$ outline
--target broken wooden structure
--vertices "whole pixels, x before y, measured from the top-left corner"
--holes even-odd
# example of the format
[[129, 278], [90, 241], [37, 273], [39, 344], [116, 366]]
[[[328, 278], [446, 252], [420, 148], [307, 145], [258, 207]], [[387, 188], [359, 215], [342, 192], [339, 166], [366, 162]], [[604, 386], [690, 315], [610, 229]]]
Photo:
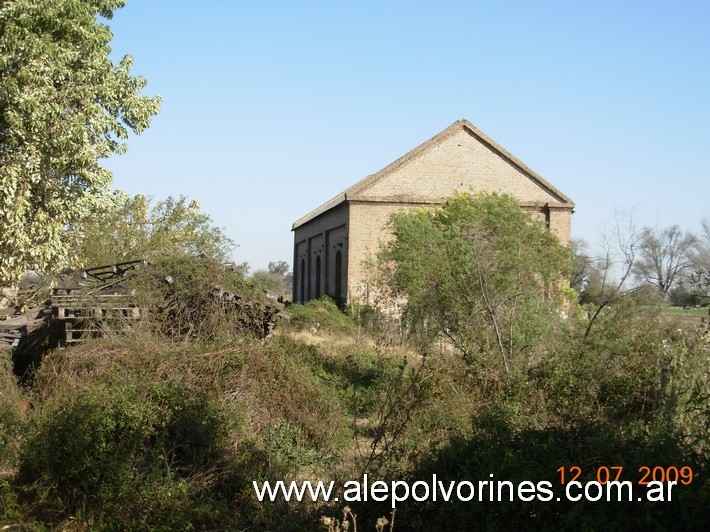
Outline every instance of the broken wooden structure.
[[141, 311], [130, 290], [123, 283], [128, 274], [140, 267], [148, 264], [145, 259], [85, 269], [80, 272], [80, 278], [85, 281], [79, 286], [54, 288], [50, 299], [51, 309], [59, 346], [71, 345], [91, 337], [112, 337], [130, 332], [134, 323], [141, 318]]
[[109, 294], [91, 294], [87, 295], [76, 289], [68, 288], [55, 288], [51, 297], [51, 303], [52, 315], [59, 331], [59, 346], [76, 343], [88, 337], [109, 337], [131, 331], [131, 322], [141, 319], [141, 310], [130, 295], [113, 293]]
[[259, 337], [264, 339], [270, 337], [276, 325], [278, 318], [290, 320], [291, 316], [285, 309], [285, 305], [267, 296], [267, 302], [247, 298], [216, 285], [210, 290], [210, 297], [224, 306], [231, 307], [236, 311], [237, 318], [242, 327], [256, 333]]
[[[26, 305], [18, 304], [16, 309], [6, 309], [0, 319], [0, 350], [7, 349], [12, 353], [13, 361], [39, 349], [69, 346], [93, 337], [114, 337], [131, 332], [146, 312], [140, 306], [130, 285], [130, 277], [137, 269], [149, 265], [145, 259], [85, 269], [76, 274], [59, 279], [60, 286], [52, 289], [49, 300], [32, 302], [37, 305], [30, 310], [22, 309]], [[244, 331], [251, 331], [261, 338], [268, 338], [276, 326], [277, 318], [289, 320], [290, 316], [285, 310], [285, 305], [270, 294], [263, 300], [235, 293], [215, 285], [206, 295], [230, 312]], [[159, 313], [168, 312], [175, 301], [169, 297], [156, 308], [151, 310]], [[45, 288], [33, 287], [35, 294], [46, 293], [47, 287], [44, 283]], [[168, 275], [167, 284], [172, 284], [173, 278]]]
[[44, 308], [34, 308], [22, 314], [12, 316], [0, 321], [0, 349], [13, 349], [19, 346], [22, 341], [31, 338], [37, 340], [37, 333], [46, 328], [49, 317], [49, 312]]

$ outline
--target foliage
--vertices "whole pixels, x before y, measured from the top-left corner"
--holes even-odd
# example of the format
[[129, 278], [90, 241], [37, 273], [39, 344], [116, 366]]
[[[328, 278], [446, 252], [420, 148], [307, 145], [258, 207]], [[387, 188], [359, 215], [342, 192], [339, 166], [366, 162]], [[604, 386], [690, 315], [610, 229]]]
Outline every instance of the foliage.
[[688, 282], [690, 293], [698, 303], [707, 304], [710, 300], [710, 269], [701, 268], [694, 271], [688, 277]]
[[[408, 529], [433, 528], [448, 530], [467, 529], [472, 522], [491, 530], [522, 528], [547, 529], [581, 527], [591, 529], [603, 528], [612, 522], [625, 529], [644, 528], [649, 521], [662, 528], [703, 529], [710, 486], [703, 472], [707, 469], [707, 415], [710, 404], [707, 376], [708, 329], [687, 335], [655, 309], [633, 310], [634, 301], [627, 299], [602, 313], [594, 330], [586, 340], [570, 331], [558, 331], [559, 338], [546, 339], [553, 354], [539, 365], [492, 388], [475, 377], [467, 378], [461, 367], [450, 369], [453, 379], [444, 379], [444, 368], [433, 366], [435, 373], [427, 407], [423, 410], [429, 425], [416, 418], [413, 423], [426, 427], [417, 440], [417, 452], [409, 468], [386, 478], [429, 481], [434, 473], [446, 487], [450, 481], [473, 481], [476, 499], [470, 502], [406, 502], [398, 505], [398, 523]], [[557, 471], [561, 466], [580, 465], [584, 470], [582, 481], [595, 480], [598, 467], [615, 465], [624, 467], [624, 480], [638, 481], [640, 466], [690, 465], [697, 475], [690, 486], [677, 486], [671, 503], [565, 502]], [[514, 483], [549, 481], [562, 502], [508, 500], [506, 494], [501, 501], [487, 502], [488, 493], [485, 489], [482, 502], [478, 501], [478, 480], [488, 481], [492, 473], [494, 481], [510, 481]], [[468, 413], [469, 429], [454, 429], [453, 420], [471, 399], [479, 404]], [[357, 508], [358, 515], [377, 516], [386, 511], [386, 506], [372, 504]], [[435, 404], [445, 402], [455, 395], [443, 410]], [[441, 435], [439, 444], [431, 445], [437, 433]]]
[[357, 331], [357, 323], [339, 308], [334, 300], [327, 296], [321, 298], [309, 300], [306, 304], [295, 304], [290, 306], [288, 310], [292, 317], [291, 323], [292, 327], [298, 330], [324, 330], [332, 333], [351, 334]]
[[659, 423], [670, 424], [690, 447], [706, 458], [710, 455], [710, 379], [707, 372], [707, 367], [710, 356], [710, 324], [707, 319], [703, 319], [695, 330], [690, 332], [679, 330], [676, 341], [662, 341], [662, 348], [668, 369], [665, 373], [663, 381], [666, 393], [663, 404], [663, 416], [659, 416]]
[[551, 318], [559, 307], [561, 280], [567, 276], [569, 255], [542, 222], [534, 220], [522, 211], [513, 197], [499, 194], [463, 195], [454, 196], [441, 209], [399, 213], [392, 218], [393, 239], [380, 254], [379, 265], [382, 275], [381, 285], [392, 301], [406, 301], [406, 317], [413, 326], [435, 336], [445, 335], [467, 360], [489, 369], [499, 368], [506, 372], [523, 367], [535, 356], [535, 344], [548, 328]]
[[189, 393], [173, 382], [157, 380], [141, 386], [137, 383], [125, 387], [120, 395], [105, 389], [83, 390], [49, 403], [37, 427], [24, 446], [19, 477], [25, 495], [43, 507], [43, 519], [54, 519], [58, 516], [93, 514], [111, 526], [132, 522], [139, 527], [154, 525], [181, 527], [207, 517], [202, 513], [210, 508], [201, 508], [199, 494], [192, 490], [214, 489], [213, 484], [224, 474], [227, 457], [225, 424], [209, 396]]
[[710, 270], [710, 219], [705, 218], [701, 222], [702, 231], [701, 232], [696, 240], [694, 248], [691, 253], [692, 269], [697, 270]]
[[637, 288], [629, 285], [637, 258], [638, 250], [642, 237], [636, 230], [632, 214], [625, 220], [621, 213], [617, 213], [612, 229], [605, 228], [602, 238], [602, 254], [591, 261], [589, 278], [586, 286], [580, 298], [580, 302], [586, 304], [588, 317], [584, 334], [585, 338], [589, 336], [598, 320], [609, 307], [633, 295]]
[[225, 268], [215, 259], [180, 254], [160, 257], [145, 268], [140, 269], [130, 280], [142, 308], [149, 309], [150, 317], [143, 326], [171, 338], [184, 339], [214, 340], [218, 338], [244, 334], [244, 327], [250, 324], [249, 317], [241, 314], [240, 308], [235, 305], [227, 305], [212, 296], [213, 291], [219, 288], [233, 292], [246, 300], [253, 300], [252, 305], [260, 301], [253, 286], [246, 280], [240, 271]]
[[[16, 378], [13, 374], [10, 356], [1, 356], [0, 361], [0, 471], [6, 468], [14, 468], [21, 442], [21, 437], [24, 426], [24, 417], [20, 407], [26, 403], [17, 385]], [[1, 351], [0, 355], [4, 355]]]
[[592, 258], [589, 256], [586, 243], [581, 240], [575, 240], [573, 239], [571, 243], [572, 261], [572, 265], [570, 279], [570, 286], [578, 293], [581, 298], [586, 291], [592, 279], [593, 269]]
[[[356, 322], [327, 298], [289, 307], [295, 319], [266, 342], [230, 330], [230, 317], [217, 308], [206, 307], [210, 326], [189, 343], [160, 333], [160, 327], [115, 340], [95, 340], [48, 355], [38, 371], [31, 397], [36, 408], [23, 418], [12, 412], [22, 436], [9, 463], [19, 463], [19, 469], [0, 479], [0, 507], [6, 512], [5, 524], [29, 528], [314, 530], [321, 515], [340, 515], [340, 505], [287, 502], [257, 503], [251, 481], [352, 480], [367, 471], [371, 479], [427, 481], [435, 474], [440, 482], [493, 480], [558, 482], [558, 467], [578, 464], [584, 467], [583, 480], [592, 480], [600, 466], [623, 465], [626, 479], [637, 481], [639, 466], [691, 465], [697, 474], [692, 484], [675, 488], [672, 503], [555, 502], [506, 500], [498, 502], [407, 502], [398, 505], [397, 526], [408, 529], [469, 529], [472, 522], [489, 529], [570, 527], [644, 529], [652, 522], [662, 528], [700, 529], [706, 514], [709, 392], [706, 365], [710, 347], [707, 324], [697, 330], [682, 327], [667, 313], [624, 296], [601, 310], [586, 338], [587, 319], [572, 308], [541, 337], [534, 338], [535, 350], [546, 356], [507, 375], [481, 370], [439, 341], [428, 344], [425, 358], [416, 353], [419, 345], [405, 343], [396, 319], [391, 329], [380, 325], [386, 316], [367, 309], [365, 322]], [[200, 306], [199, 295], [215, 281], [232, 288], [245, 280], [208, 258], [166, 257], [134, 278], [138, 297], [171, 297]], [[375, 523], [392, 508], [371, 501], [351, 504], [350, 512], [362, 523]], [[374, 337], [367, 327], [371, 321], [379, 323]], [[180, 312], [166, 321], [181, 323]]]
[[213, 226], [210, 216], [200, 211], [200, 204], [195, 200], [188, 202], [184, 195], [177, 199], [170, 197], [151, 206], [151, 201], [141, 194], [131, 197], [120, 191], [115, 191], [108, 212], [93, 214], [74, 230], [81, 235], [73, 254], [73, 260], [79, 266], [96, 266], [140, 259], [152, 261], [164, 256], [184, 254], [191, 255], [203, 255], [222, 262], [228, 261], [234, 245], [233, 241], [225, 235], [223, 229]]
[[[478, 420], [471, 437], [454, 439], [412, 473], [408, 480], [431, 479], [434, 473], [445, 487], [452, 481], [469, 480], [475, 485], [474, 499], [468, 503], [459, 501], [413, 504], [409, 501], [398, 507], [398, 524], [409, 529], [430, 529], [433, 523], [440, 530], [467, 530], [473, 522], [478, 527], [488, 530], [532, 529], [539, 530], [577, 529], [592, 530], [611, 528], [617, 530], [643, 530], [651, 524], [653, 528], [665, 529], [704, 530], [708, 485], [701, 473], [690, 486], [676, 486], [672, 502], [584, 501], [573, 502], [566, 500], [558, 468], [579, 465], [583, 468], [579, 482], [595, 481], [597, 470], [602, 466], [623, 466], [622, 480], [635, 482], [635, 494], [644, 490], [637, 483], [644, 473], [638, 468], [652, 464], [690, 464], [696, 472], [704, 471], [704, 460], [671, 438], [652, 439], [639, 435], [630, 435], [617, 426], [586, 423], [576, 427], [520, 428], [509, 423], [505, 415], [492, 414]], [[499, 500], [497, 483], [506, 481], [517, 487], [523, 481], [538, 483], [546, 480], [557, 500], [540, 501], [535, 496], [528, 502], [521, 501], [515, 488], [512, 501], [505, 485]], [[489, 500], [489, 487], [484, 487], [479, 493], [480, 480], [493, 482], [493, 501]]]
[[[346, 532], [350, 530], [357, 531], [357, 515], [353, 513], [349, 506], [345, 506], [342, 510], [342, 520], [328, 516], [321, 516], [320, 522], [326, 532]], [[379, 517], [375, 522], [375, 530], [378, 532], [393, 532], [394, 528], [396, 509], [393, 509], [390, 513], [390, 520], [383, 516]]]
[[277, 275], [286, 276], [289, 270], [289, 266], [287, 262], [283, 261], [278, 261], [276, 262], [269, 262], [268, 269], [269, 274]]
[[690, 255], [691, 265], [684, 281], [682, 288], [686, 296], [685, 303], [707, 305], [710, 301], [710, 220], [704, 218], [701, 223], [703, 229], [696, 241], [695, 246]]
[[160, 98], [141, 95], [147, 81], [130, 74], [133, 59], [126, 55], [116, 66], [109, 57], [111, 30], [96, 17], [111, 18], [114, 10], [124, 5], [124, 0], [13, 0], [0, 3], [0, 204], [0, 283], [14, 282], [25, 270], [51, 270], [63, 267], [72, 236], [65, 228], [80, 223], [87, 215], [99, 211], [107, 199], [112, 174], [98, 164], [100, 160], [125, 151], [128, 132], [140, 133], [149, 126], [151, 117], [159, 111]]
[[670, 364], [661, 347], [669, 332], [661, 323], [661, 315], [656, 307], [639, 309], [633, 300], [626, 299], [619, 302], [600, 316], [597, 328], [586, 338], [563, 336], [564, 345], [558, 345], [553, 355], [542, 363], [531, 376], [534, 383], [546, 390], [546, 408], [551, 419], [566, 425], [586, 422], [631, 423], [637, 421], [648, 422], [658, 410], [662, 393], [661, 378]]
[[[264, 440], [268, 445], [279, 439], [283, 442], [290, 439], [295, 445], [327, 454], [342, 442], [342, 437], [347, 431], [339, 403], [340, 397], [332, 384], [334, 378], [329, 374], [337, 369], [333, 367], [325, 368], [322, 355], [312, 347], [277, 337], [265, 349], [251, 352], [246, 362], [241, 376], [259, 403], [257, 408], [263, 415], [261, 422], [267, 420], [264, 429], [269, 436]], [[301, 457], [291, 456], [293, 460], [287, 464], [291, 468]], [[268, 473], [275, 474], [278, 470], [273, 469]]]
[[364, 454], [358, 445], [358, 451], [363, 459], [362, 473], [368, 472], [372, 468], [378, 464], [382, 470], [382, 463], [401, 461], [403, 438], [409, 428], [410, 422], [417, 413], [423, 411], [426, 403], [430, 373], [425, 357], [412, 367], [405, 358], [392, 378], [384, 382], [376, 404], [375, 417], [376, 421], [371, 434], [372, 439], [368, 450]]
[[[330, 354], [278, 335], [266, 344], [245, 338], [181, 344], [159, 336], [141, 335], [114, 341], [98, 340], [49, 355], [36, 377], [33, 395], [38, 406], [27, 428], [27, 441], [23, 444], [21, 470], [14, 484], [26, 517], [59, 528], [71, 515], [81, 524], [99, 528], [238, 529], [261, 522], [264, 529], [273, 529], [286, 514], [290, 523], [312, 522], [305, 509], [278, 503], [270, 506], [257, 506], [251, 487], [251, 480], [283, 480], [304, 474], [339, 475], [340, 456], [352, 437], [345, 412], [349, 410], [351, 397], [346, 391], [354, 366], [368, 372], [373, 358], [357, 352], [352, 364], [340, 364]], [[375, 380], [358, 383], [364, 388], [377, 386], [379, 371], [375, 368]]]

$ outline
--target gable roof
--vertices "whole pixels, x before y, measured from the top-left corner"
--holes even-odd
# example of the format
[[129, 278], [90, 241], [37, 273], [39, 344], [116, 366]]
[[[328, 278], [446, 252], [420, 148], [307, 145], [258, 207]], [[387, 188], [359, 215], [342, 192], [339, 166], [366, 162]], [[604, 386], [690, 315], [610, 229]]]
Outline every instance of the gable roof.
[[443, 131], [417, 147], [376, 173], [365, 178], [293, 223], [292, 230], [293, 230], [346, 201], [358, 199], [358, 194], [389, 175], [413, 159], [432, 148], [451, 136], [463, 130], [500, 157], [552, 196], [558, 199], [565, 207], [574, 208], [574, 203], [571, 199], [518, 159], [496, 143], [467, 120], [463, 119], [457, 121]]

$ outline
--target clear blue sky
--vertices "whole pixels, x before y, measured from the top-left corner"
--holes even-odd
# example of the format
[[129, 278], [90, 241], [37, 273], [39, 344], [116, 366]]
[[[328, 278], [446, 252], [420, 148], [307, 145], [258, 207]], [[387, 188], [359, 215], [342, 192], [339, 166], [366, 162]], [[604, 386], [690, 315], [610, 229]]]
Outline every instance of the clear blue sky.
[[165, 101], [149, 132], [129, 140], [129, 154], [109, 160], [117, 188], [157, 198], [182, 195], [199, 200], [203, 208], [239, 244], [234, 259], [263, 269], [271, 259], [292, 262], [292, 222], [364, 177], [382, 168], [460, 118], [467, 119], [577, 202], [572, 234], [593, 244], [615, 210], [634, 210], [638, 225], [677, 225], [695, 231], [710, 209], [710, 1], [700, 1], [363, 1], [353, 2], [185, 0], [129, 0], [109, 24], [116, 35], [112, 43], [116, 59], [129, 52], [136, 58], [133, 72], [148, 78], [147, 94], [161, 94]]

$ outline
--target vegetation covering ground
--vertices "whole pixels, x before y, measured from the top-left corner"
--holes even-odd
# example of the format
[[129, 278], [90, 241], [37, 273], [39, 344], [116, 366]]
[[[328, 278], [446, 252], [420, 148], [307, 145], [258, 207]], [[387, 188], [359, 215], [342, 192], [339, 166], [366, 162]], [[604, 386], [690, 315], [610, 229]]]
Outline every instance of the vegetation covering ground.
[[[691, 466], [695, 475], [690, 485], [676, 488], [672, 502], [594, 503], [541, 502], [421, 503], [410, 501], [397, 506], [396, 530], [462, 530], [475, 525], [493, 529], [529, 528], [702, 529], [707, 516], [708, 396], [707, 368], [709, 339], [707, 327], [680, 325], [659, 307], [637, 304], [630, 297], [602, 313], [587, 338], [585, 313], [555, 320], [536, 341], [536, 359], [528, 364], [477, 364], [439, 339], [425, 338], [406, 320], [394, 322], [371, 310], [354, 308], [343, 311], [327, 298], [289, 307], [294, 319], [265, 342], [229, 329], [223, 310], [197, 297], [214, 278], [205, 259], [185, 257], [168, 262], [184, 297], [201, 309], [201, 333], [188, 342], [175, 333], [181, 320], [195, 317], [176, 315], [167, 329], [157, 313], [132, 337], [94, 341], [46, 355], [30, 389], [19, 389], [7, 360], [3, 361], [0, 402], [1, 477], [0, 482], [0, 524], [30, 529], [107, 529], [166, 530], [189, 529], [311, 530], [319, 527], [321, 516], [342, 516], [341, 503], [257, 502], [251, 481], [320, 479], [341, 482], [367, 475], [384, 480], [477, 480], [488, 478], [559, 482], [558, 467], [581, 466], [581, 480], [595, 480], [599, 466], [623, 466], [628, 479], [638, 481], [640, 466]], [[391, 515], [388, 503], [350, 503], [361, 529], [373, 529], [378, 518]], [[162, 291], [162, 269], [144, 276], [139, 293]], [[235, 276], [232, 287], [244, 289], [244, 280]]]

